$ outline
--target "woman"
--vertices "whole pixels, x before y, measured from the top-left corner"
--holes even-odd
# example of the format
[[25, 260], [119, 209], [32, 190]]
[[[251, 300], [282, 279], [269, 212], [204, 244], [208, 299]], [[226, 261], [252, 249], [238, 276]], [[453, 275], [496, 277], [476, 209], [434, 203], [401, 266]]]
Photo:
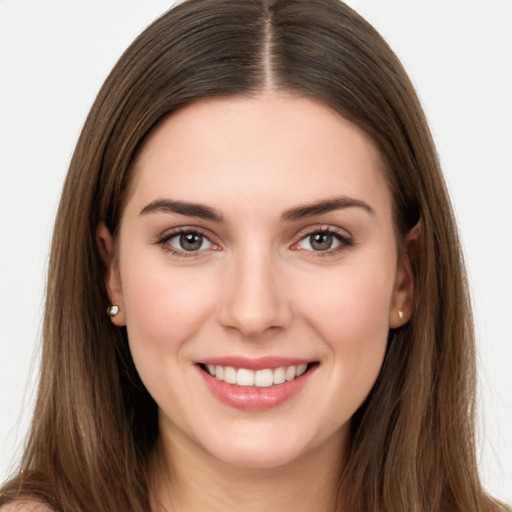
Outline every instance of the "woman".
[[49, 272], [41, 382], [32, 428], [18, 476], [4, 486], [1, 500], [6, 510], [145, 510], [262, 509], [303, 510], [500, 510], [483, 492], [477, 474], [473, 440], [474, 352], [470, 310], [452, 212], [427, 125], [410, 82], [394, 54], [368, 24], [337, 0], [264, 2], [192, 0], [168, 12], [144, 32], [123, 55], [100, 92], [82, 132], [65, 185], [56, 224]]

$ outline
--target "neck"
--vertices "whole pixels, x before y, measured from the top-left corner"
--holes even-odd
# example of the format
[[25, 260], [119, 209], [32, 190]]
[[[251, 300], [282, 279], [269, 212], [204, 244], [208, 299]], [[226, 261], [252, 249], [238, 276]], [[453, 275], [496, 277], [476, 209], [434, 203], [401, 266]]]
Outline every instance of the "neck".
[[296, 512], [337, 512], [337, 495], [341, 456], [345, 442], [337, 435], [291, 462], [275, 467], [256, 468], [235, 466], [228, 464], [207, 453], [187, 438], [172, 443], [161, 439], [154, 452], [155, 496], [153, 510], [157, 512], [240, 512], [266, 512], [270, 510], [292, 510]]

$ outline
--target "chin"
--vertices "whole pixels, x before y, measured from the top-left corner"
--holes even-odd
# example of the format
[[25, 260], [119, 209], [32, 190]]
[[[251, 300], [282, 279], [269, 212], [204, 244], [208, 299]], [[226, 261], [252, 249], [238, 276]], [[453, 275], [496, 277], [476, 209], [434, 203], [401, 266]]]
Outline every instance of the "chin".
[[336, 441], [340, 439], [339, 435], [329, 436], [320, 432], [310, 432], [306, 429], [294, 429], [289, 427], [285, 429], [274, 429], [269, 425], [265, 428], [251, 428], [248, 424], [246, 427], [242, 426], [235, 432], [228, 433], [220, 439], [211, 439], [202, 447], [218, 460], [228, 465], [239, 468], [266, 469], [281, 468], [306, 459], [329, 445], [332, 440]]
[[296, 446], [289, 450], [284, 450], [280, 447], [275, 446], [267, 447], [260, 446], [258, 447], [234, 447], [228, 452], [218, 453], [217, 458], [223, 463], [237, 468], [256, 469], [272, 469], [286, 466], [291, 464], [301, 458], [303, 454]]

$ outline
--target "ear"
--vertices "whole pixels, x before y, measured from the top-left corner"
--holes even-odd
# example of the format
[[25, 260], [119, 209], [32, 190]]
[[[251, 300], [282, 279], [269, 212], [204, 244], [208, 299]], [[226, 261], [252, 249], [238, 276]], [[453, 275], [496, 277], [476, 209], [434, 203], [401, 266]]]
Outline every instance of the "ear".
[[115, 245], [111, 234], [105, 223], [101, 222], [98, 227], [96, 233], [96, 240], [105, 268], [104, 280], [108, 296], [110, 301], [110, 305], [114, 305], [118, 306], [119, 310], [117, 314], [111, 318], [112, 323], [118, 326], [126, 325], [126, 317], [123, 296], [122, 285], [120, 275], [118, 258], [115, 252]]
[[412, 315], [414, 310], [414, 282], [411, 262], [415, 259], [419, 239], [421, 235], [421, 225], [419, 222], [407, 235], [405, 241], [405, 249], [398, 263], [394, 287], [389, 314], [389, 320], [390, 328], [396, 328], [400, 327], [408, 322]]

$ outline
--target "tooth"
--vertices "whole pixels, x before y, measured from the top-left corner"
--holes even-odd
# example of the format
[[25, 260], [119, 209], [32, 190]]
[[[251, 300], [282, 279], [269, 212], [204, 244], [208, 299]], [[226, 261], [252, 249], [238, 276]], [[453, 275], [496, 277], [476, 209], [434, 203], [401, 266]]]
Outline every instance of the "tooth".
[[236, 379], [236, 383], [240, 386], [253, 386], [254, 384], [255, 376], [255, 372], [251, 370], [242, 368], [241, 368], [237, 370]]
[[259, 370], [256, 372], [255, 379], [255, 386], [260, 387], [269, 387], [273, 385], [273, 374], [272, 370], [268, 369], [263, 369], [265, 370]]
[[291, 366], [287, 368], [285, 374], [286, 381], [290, 381], [294, 379], [296, 375], [296, 368], [293, 366]]
[[298, 377], [305, 373], [305, 372], [307, 368], [307, 364], [303, 364], [296, 367], [296, 377]]
[[232, 367], [226, 367], [224, 370], [224, 381], [227, 383], [232, 384], [236, 384], [237, 380], [237, 374], [236, 370]]
[[275, 369], [273, 373], [273, 383], [276, 384], [280, 384], [286, 382], [285, 369], [284, 367], [280, 367], [280, 368]]
[[274, 370], [270, 369], [259, 370], [255, 372], [251, 370], [242, 368], [237, 370], [233, 367], [225, 367], [218, 365], [212, 365], [208, 364], [206, 366], [209, 373], [218, 379], [230, 384], [236, 384], [240, 386], [246, 386], [269, 387], [276, 384], [281, 384], [299, 377], [305, 373], [307, 369], [307, 364], [287, 367], [279, 367]]

